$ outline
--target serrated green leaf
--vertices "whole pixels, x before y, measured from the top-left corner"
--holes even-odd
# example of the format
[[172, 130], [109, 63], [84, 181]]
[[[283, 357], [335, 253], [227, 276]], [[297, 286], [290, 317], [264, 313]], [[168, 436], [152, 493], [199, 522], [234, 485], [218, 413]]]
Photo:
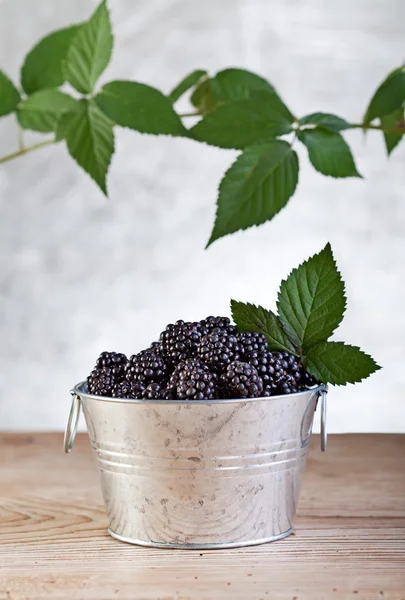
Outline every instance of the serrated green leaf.
[[330, 244], [327, 244], [321, 252], [313, 256], [291, 272], [287, 279], [281, 282], [277, 303], [278, 311], [287, 334], [295, 343], [297, 347], [305, 351], [317, 342], [327, 339], [335, 330], [342, 320], [346, 305], [344, 285], [334, 259]]
[[338, 116], [333, 114], [317, 112], [305, 116], [299, 120], [300, 125], [313, 125], [321, 127], [329, 131], [337, 132], [351, 128], [351, 124], [346, 121]]
[[[200, 114], [205, 114], [209, 112], [219, 105], [225, 103], [249, 99], [251, 92], [263, 91], [276, 94], [275, 90], [271, 84], [263, 78], [256, 74], [243, 69], [230, 68], [219, 72], [212, 78], [202, 81], [192, 94], [191, 99], [191, 103], [199, 110]], [[293, 116], [289, 112], [289, 118]]]
[[18, 91], [11, 80], [8, 78], [4, 72], [0, 70], [0, 117], [14, 112], [20, 100], [20, 95]]
[[405, 100], [405, 67], [401, 67], [401, 68], [394, 70], [381, 84], [375, 93], [367, 109], [363, 119], [364, 123], [368, 123], [377, 118], [380, 118], [390, 114], [401, 107]]
[[235, 101], [249, 98], [252, 91], [264, 91], [270, 93], [276, 93], [274, 87], [266, 80], [257, 74], [244, 69], [236, 68], [228, 68], [217, 73], [212, 79], [212, 86], [217, 100], [222, 101]]
[[207, 71], [203, 70], [195, 70], [181, 80], [179, 84], [170, 92], [169, 97], [173, 104], [183, 95], [189, 90], [197, 84], [202, 78], [207, 76]]
[[388, 155], [392, 154], [391, 153], [401, 140], [405, 133], [404, 110], [403, 106], [389, 115], [382, 116], [380, 120], [382, 127], [387, 128], [401, 128], [402, 132], [397, 133], [393, 132], [383, 132], [386, 147]]
[[27, 55], [21, 70], [21, 83], [24, 90], [28, 95], [38, 90], [59, 87], [64, 83], [65, 79], [62, 66], [63, 61], [66, 57], [69, 48], [81, 25], [75, 25], [54, 32], [46, 36], [37, 44], [32, 49]]
[[35, 92], [19, 105], [17, 111], [17, 117], [21, 127], [45, 133], [48, 132], [56, 131], [57, 125], [60, 118], [63, 114], [74, 110], [78, 105], [77, 101], [70, 96], [54, 89], [48, 89]]
[[94, 179], [101, 189], [107, 196], [106, 183], [106, 177], [114, 148], [114, 141], [113, 124], [103, 113], [93, 100], [82, 100], [76, 111], [67, 113], [60, 118], [56, 139], [58, 140], [65, 139], [70, 154], [79, 165]]
[[103, 0], [89, 20], [81, 26], [69, 47], [66, 58], [63, 62], [63, 69], [65, 78], [75, 89], [84, 94], [91, 93], [99, 77], [107, 66], [111, 58], [113, 43], [113, 38], [109, 14], [105, 0]]
[[265, 335], [269, 346], [269, 351], [286, 351], [295, 354], [299, 357], [299, 351], [288, 337], [284, 330], [278, 317], [271, 311], [249, 303], [243, 303], [231, 299], [231, 309], [233, 320], [240, 331], [248, 331], [261, 333]]
[[342, 342], [322, 342], [312, 347], [306, 354], [303, 363], [310, 374], [323, 383], [329, 383], [333, 385], [344, 385], [359, 382], [381, 368], [372, 357], [365, 353], [359, 347], [347, 345]]
[[220, 185], [215, 225], [208, 245], [223, 236], [255, 225], [259, 225], [273, 218], [285, 205], [294, 192], [298, 181], [298, 157], [286, 141], [276, 140], [266, 144], [256, 145], [246, 149], [237, 159], [226, 173]]
[[361, 177], [356, 168], [350, 148], [344, 139], [339, 133], [328, 131], [324, 129], [316, 127], [317, 128], [300, 131], [298, 135], [299, 140], [304, 143], [307, 148], [310, 161], [316, 170], [325, 175], [337, 178], [350, 177]]
[[254, 92], [248, 99], [236, 101], [228, 104], [219, 105], [196, 124], [190, 131], [190, 135], [200, 141], [223, 148], [231, 148], [242, 149], [255, 143], [260, 143], [284, 134], [291, 132], [291, 121], [286, 117], [284, 106], [276, 95], [265, 92]]
[[145, 84], [127, 81], [114, 81], [104, 86], [95, 99], [101, 110], [118, 125], [136, 130], [142, 133], [179, 136], [188, 134], [176, 112], [174, 111], [171, 101], [158, 90]]

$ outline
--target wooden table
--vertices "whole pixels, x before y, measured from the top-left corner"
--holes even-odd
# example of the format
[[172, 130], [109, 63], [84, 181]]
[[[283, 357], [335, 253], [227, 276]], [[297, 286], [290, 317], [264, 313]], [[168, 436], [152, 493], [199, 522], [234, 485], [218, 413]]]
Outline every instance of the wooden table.
[[0, 600], [84, 599], [175, 600], [325, 600], [405, 600], [405, 435], [342, 435], [330, 437], [328, 453], [320, 454], [318, 437], [313, 438], [296, 524], [296, 533], [280, 542], [256, 547], [223, 551], [170, 551], [130, 546], [114, 540], [108, 536], [96, 469], [93, 463], [87, 436], [78, 435], [73, 453], [68, 457], [62, 453], [62, 436], [58, 434], [1, 434], [0, 439]]

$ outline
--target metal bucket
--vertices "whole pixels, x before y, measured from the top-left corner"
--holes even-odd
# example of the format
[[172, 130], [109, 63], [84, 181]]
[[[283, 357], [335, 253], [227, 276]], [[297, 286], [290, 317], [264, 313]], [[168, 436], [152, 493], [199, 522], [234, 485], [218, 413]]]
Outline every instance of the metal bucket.
[[281, 539], [291, 533], [318, 398], [322, 396], [321, 441], [322, 449], [326, 449], [326, 387], [322, 386], [294, 394], [257, 399], [186, 401], [134, 400], [107, 398], [88, 394], [84, 383], [72, 389], [73, 401], [65, 436], [65, 451], [69, 452], [73, 445], [81, 406], [83, 410], [95, 458], [100, 470], [102, 491], [109, 522], [109, 534], [122, 541], [147, 546], [193, 549], [210, 549], [254, 545]]

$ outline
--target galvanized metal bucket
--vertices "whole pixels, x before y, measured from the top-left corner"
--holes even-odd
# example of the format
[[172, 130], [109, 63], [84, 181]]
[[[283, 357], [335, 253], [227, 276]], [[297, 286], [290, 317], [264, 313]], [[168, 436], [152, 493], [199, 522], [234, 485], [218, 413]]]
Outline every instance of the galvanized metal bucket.
[[72, 390], [73, 401], [65, 435], [64, 450], [69, 453], [73, 445], [81, 406], [83, 410], [95, 458], [100, 470], [102, 491], [109, 522], [109, 534], [122, 541], [147, 546], [193, 549], [210, 549], [254, 545], [280, 539], [291, 534], [317, 401], [322, 397], [321, 440], [322, 451], [326, 449], [326, 387], [322, 386], [294, 394], [255, 399], [188, 401], [134, 400], [107, 398], [88, 394], [83, 382]]

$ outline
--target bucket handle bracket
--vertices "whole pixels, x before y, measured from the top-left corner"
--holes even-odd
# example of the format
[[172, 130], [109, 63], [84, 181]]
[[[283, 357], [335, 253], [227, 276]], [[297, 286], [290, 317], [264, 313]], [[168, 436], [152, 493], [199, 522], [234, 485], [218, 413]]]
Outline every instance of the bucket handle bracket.
[[73, 447], [77, 431], [78, 424], [80, 415], [81, 403], [81, 399], [74, 390], [71, 390], [72, 402], [70, 411], [65, 431], [63, 445], [65, 453], [70, 453]]

